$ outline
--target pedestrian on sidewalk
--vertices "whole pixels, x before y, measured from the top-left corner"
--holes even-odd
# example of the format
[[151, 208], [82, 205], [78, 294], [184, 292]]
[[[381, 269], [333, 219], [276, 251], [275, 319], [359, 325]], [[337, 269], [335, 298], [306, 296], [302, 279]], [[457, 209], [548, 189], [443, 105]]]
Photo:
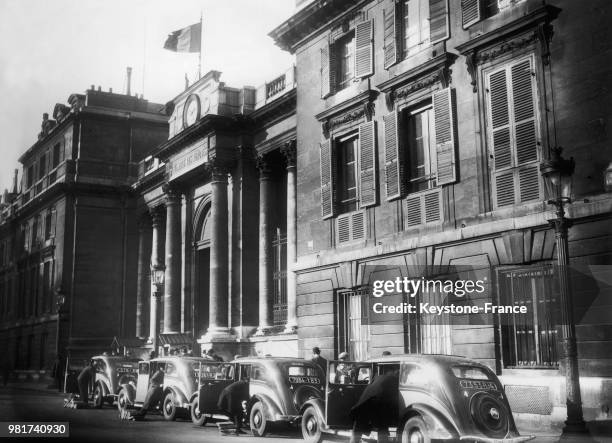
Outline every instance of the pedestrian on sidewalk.
[[87, 408], [89, 405], [89, 391], [93, 392], [93, 386], [95, 379], [95, 375], [94, 360], [92, 359], [86, 367], [82, 370], [77, 379], [79, 389], [80, 399], [80, 407]]
[[64, 362], [63, 358], [61, 354], [57, 354], [56, 358], [53, 364], [51, 374], [54, 380], [59, 393], [63, 391], [63, 386], [64, 370], [65, 372], [64, 366]]

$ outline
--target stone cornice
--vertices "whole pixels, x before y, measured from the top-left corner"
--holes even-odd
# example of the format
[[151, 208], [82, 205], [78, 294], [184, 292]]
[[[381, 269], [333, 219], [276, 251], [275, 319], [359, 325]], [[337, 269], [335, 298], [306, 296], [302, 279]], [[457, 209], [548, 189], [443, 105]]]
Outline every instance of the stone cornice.
[[415, 68], [400, 74], [376, 86], [387, 95], [385, 95], [387, 106], [391, 108], [396, 100], [405, 98], [421, 89], [426, 88], [436, 83], [440, 83], [443, 88], [450, 85], [450, 76], [452, 72], [450, 67], [456, 58], [455, 54], [444, 53]]
[[299, 11], [273, 30], [268, 34], [281, 49], [294, 53], [299, 43], [315, 33], [320, 32], [325, 28], [333, 25], [336, 20], [342, 15], [350, 10], [358, 8], [370, 0], [364, 0], [355, 2], [354, 0], [315, 0]]
[[259, 126], [266, 126], [280, 119], [288, 117], [296, 112], [297, 94], [297, 89], [295, 88], [275, 99], [271, 102], [254, 111], [247, 116], [254, 121], [254, 123]]
[[278, 149], [282, 149], [285, 144], [296, 138], [296, 129], [292, 128], [270, 139], [257, 144], [255, 148], [258, 154], [266, 154], [273, 151]]
[[327, 134], [337, 127], [361, 119], [370, 120], [374, 112], [373, 105], [378, 92], [372, 89], [365, 91], [314, 116], [322, 123], [323, 132]]

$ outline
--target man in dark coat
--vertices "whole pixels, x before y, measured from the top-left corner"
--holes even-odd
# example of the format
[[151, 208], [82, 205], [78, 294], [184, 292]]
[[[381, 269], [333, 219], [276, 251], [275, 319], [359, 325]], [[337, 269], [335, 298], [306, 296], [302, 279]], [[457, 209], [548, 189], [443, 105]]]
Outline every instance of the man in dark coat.
[[234, 422], [235, 426], [235, 435], [244, 434], [245, 433], [241, 430], [244, 413], [242, 403], [249, 400], [249, 385], [248, 381], [243, 379], [233, 383], [224, 388], [219, 397], [218, 403], [217, 405], [219, 409], [227, 413]]
[[327, 361], [324, 357], [320, 356], [321, 352], [319, 347], [313, 347], [312, 349], [312, 353], [313, 357], [312, 357], [311, 361], [321, 367], [324, 374], [326, 374], [327, 370]]
[[63, 391], [63, 383], [65, 369], [64, 368], [64, 361], [61, 355], [58, 354], [53, 364], [51, 374], [55, 381], [56, 386], [59, 392]]
[[149, 409], [155, 406], [161, 400], [163, 393], [163, 387], [165, 368], [163, 364], [159, 364], [157, 370], [150, 379], [148, 390], [141, 408], [136, 413], [131, 416], [134, 420], [143, 421]]
[[399, 407], [399, 375], [397, 370], [395, 370], [375, 377], [371, 384], [366, 387], [359, 400], [350, 411], [349, 415], [353, 423], [353, 428], [350, 443], [359, 442], [362, 434], [371, 432], [374, 427], [378, 431], [378, 442], [387, 442], [389, 433], [388, 426], [397, 422]]
[[90, 360], [88, 365], [82, 370], [77, 378], [78, 387], [79, 387], [80, 402], [80, 406], [85, 408], [89, 406], [89, 391], [93, 392], [93, 385], [95, 381], [95, 374], [94, 361]]

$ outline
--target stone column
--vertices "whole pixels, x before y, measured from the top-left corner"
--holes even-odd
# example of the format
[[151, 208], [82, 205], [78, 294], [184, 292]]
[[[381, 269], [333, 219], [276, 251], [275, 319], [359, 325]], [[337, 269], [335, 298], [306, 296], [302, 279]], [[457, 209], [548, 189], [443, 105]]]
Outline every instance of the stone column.
[[213, 166], [211, 170], [211, 180], [212, 196], [210, 221], [211, 225], [209, 298], [210, 302], [208, 335], [212, 337], [216, 335], [225, 335], [229, 334], [228, 323], [228, 246], [228, 189], [227, 169]]
[[151, 219], [148, 213], [142, 216], [138, 222], [139, 234], [138, 259], [137, 293], [136, 308], [136, 336], [140, 338], [147, 337], [146, 329], [149, 321], [149, 302], [151, 282], [150, 275], [151, 243]]
[[287, 180], [287, 189], [286, 193], [287, 203], [287, 245], [286, 249], [287, 259], [286, 261], [287, 265], [286, 281], [287, 287], [287, 322], [284, 333], [292, 333], [296, 331], [297, 327], [297, 307], [296, 284], [296, 276], [293, 267], [297, 259], [297, 199], [296, 154], [296, 141], [292, 140], [280, 149], [286, 158]]
[[164, 310], [164, 322], [163, 333], [179, 333], [181, 325], [181, 239], [180, 194], [176, 188], [167, 184], [164, 188], [166, 196], [166, 236], [165, 279]]
[[[163, 224], [163, 213], [160, 207], [151, 210], [152, 230], [151, 259], [151, 271], [155, 268], [164, 269], [163, 259], [164, 253], [164, 239], [162, 234]], [[160, 304], [159, 300], [160, 296], [151, 287], [150, 310], [150, 320], [149, 343], [154, 343], [154, 350], [157, 351], [156, 347], [159, 324], [159, 312]]]
[[272, 274], [272, 269], [273, 261], [271, 243], [271, 231], [270, 222], [272, 179], [270, 166], [267, 161], [263, 156], [257, 156], [257, 167], [259, 171], [259, 253], [259, 325], [256, 335], [264, 335], [273, 325], [272, 313], [273, 307]]

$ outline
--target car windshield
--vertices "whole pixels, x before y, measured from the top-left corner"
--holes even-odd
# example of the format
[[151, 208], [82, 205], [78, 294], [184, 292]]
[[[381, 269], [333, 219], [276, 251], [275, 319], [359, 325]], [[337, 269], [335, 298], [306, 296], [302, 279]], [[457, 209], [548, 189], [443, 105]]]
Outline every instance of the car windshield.
[[491, 378], [487, 372], [483, 369], [478, 367], [461, 365], [462, 366], [453, 366], [452, 369], [454, 376], [461, 379], [489, 380], [491, 380]]

